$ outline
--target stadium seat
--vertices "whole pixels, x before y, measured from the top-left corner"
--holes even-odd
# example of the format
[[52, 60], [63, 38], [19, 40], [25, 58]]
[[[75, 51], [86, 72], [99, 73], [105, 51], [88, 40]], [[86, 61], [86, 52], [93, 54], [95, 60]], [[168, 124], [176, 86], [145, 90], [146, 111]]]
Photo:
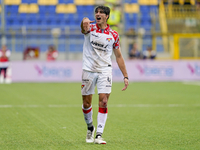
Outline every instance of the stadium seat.
[[86, 0], [88, 1], [84, 0], [74, 0], [74, 4], [79, 5], [94, 5], [95, 4], [95, 0]]
[[21, 2], [21, 0], [4, 0], [4, 4], [7, 5], [19, 5]]
[[125, 13], [125, 21], [137, 21], [138, 17], [138, 14], [134, 13]]
[[139, 8], [138, 4], [131, 4], [125, 3], [127, 4], [124, 4], [125, 13], [138, 13], [139, 12]]
[[138, 3], [138, 0], [125, 0], [125, 3], [130, 3], [128, 4], [134, 3]]
[[164, 50], [163, 45], [157, 44], [156, 47], [156, 51], [159, 52], [163, 52]]
[[39, 0], [21, 0], [21, 3], [31, 4], [35, 3], [33, 4], [37, 4], [37, 1]]
[[65, 52], [66, 50], [66, 45], [65, 42], [66, 44], [65, 40], [63, 44], [63, 42], [61, 43], [62, 40], [60, 40], [60, 42], [58, 46], [58, 51], [61, 52]]
[[23, 52], [24, 50], [24, 49], [23, 46], [24, 48], [23, 44], [18, 44], [18, 42], [15, 46], [15, 52]]
[[56, 13], [76, 13], [77, 10], [75, 5], [73, 4], [58, 4], [56, 7]]
[[18, 9], [19, 5], [5, 5], [5, 11], [10, 14], [14, 14], [18, 13]]
[[146, 13], [150, 13], [150, 7], [146, 5], [140, 5], [140, 12], [146, 14]]
[[29, 9], [28, 4], [21, 4], [19, 7], [19, 8], [18, 12], [21, 13], [28, 13], [29, 11]]
[[138, 0], [138, 3], [141, 5], [158, 5], [158, 0]]
[[39, 11], [38, 5], [36, 4], [30, 4], [29, 7], [29, 13], [38, 13]]
[[20, 7], [19, 8], [18, 12], [21, 13], [38, 13], [39, 11], [38, 5], [34, 4], [29, 4], [31, 5], [27, 4], [22, 4], [18, 6]]
[[58, 0], [38, 0], [38, 4], [41, 5], [57, 5], [58, 4]]
[[60, 4], [62, 3], [66, 4], [70, 3], [74, 3], [74, 0], [58, 0], [59, 5]]

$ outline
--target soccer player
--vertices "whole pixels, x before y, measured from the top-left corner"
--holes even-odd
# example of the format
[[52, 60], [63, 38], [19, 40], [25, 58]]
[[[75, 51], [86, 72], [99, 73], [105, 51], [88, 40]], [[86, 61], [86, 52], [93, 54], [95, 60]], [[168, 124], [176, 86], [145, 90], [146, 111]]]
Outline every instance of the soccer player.
[[1, 50], [0, 51], [0, 77], [3, 70], [4, 72], [3, 71], [4, 75], [4, 79], [6, 82], [7, 73], [7, 69], [9, 66], [9, 58], [11, 54], [10, 49], [9, 51], [5, 45], [3, 45]]
[[[112, 82], [112, 67], [111, 56], [113, 51], [116, 57], [116, 61], [124, 77], [124, 83], [125, 85], [122, 91], [126, 90], [129, 84], [128, 79], [128, 75], [126, 69], [125, 63], [120, 50], [119, 37], [118, 33], [110, 28], [107, 22], [110, 12], [110, 8], [105, 6], [99, 6], [95, 8], [95, 16], [96, 24], [90, 24], [95, 21], [90, 21], [89, 18], [83, 18], [81, 25], [81, 29], [84, 36], [83, 54], [82, 79], [82, 87], [81, 91], [82, 95], [83, 103], [82, 107], [83, 113], [88, 130], [87, 129], [86, 143], [106, 144], [106, 141], [103, 140], [102, 136], [106, 122], [108, 109], [107, 108], [107, 103], [111, 92]], [[92, 111], [92, 96], [94, 93], [96, 84], [97, 88], [99, 97], [99, 107], [97, 119], [97, 128], [95, 140], [94, 137], [95, 127], [93, 126]]]

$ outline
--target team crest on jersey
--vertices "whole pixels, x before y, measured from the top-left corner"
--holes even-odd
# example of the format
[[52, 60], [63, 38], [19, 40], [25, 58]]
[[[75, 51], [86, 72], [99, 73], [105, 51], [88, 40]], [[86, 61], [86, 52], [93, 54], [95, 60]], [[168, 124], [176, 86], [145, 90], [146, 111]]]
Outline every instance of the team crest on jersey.
[[111, 38], [110, 38], [105, 39], [109, 42], [113, 39]]
[[81, 89], [83, 89], [85, 85], [81, 85]]

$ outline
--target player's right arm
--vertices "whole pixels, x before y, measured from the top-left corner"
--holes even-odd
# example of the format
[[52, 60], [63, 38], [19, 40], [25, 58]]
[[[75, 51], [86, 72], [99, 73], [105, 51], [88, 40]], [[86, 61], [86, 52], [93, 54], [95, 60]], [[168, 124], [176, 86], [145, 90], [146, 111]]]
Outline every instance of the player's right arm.
[[81, 23], [81, 29], [82, 33], [86, 34], [89, 33], [90, 27], [90, 23], [91, 23], [95, 22], [88, 19], [90, 18], [85, 17], [85, 19], [84, 17]]

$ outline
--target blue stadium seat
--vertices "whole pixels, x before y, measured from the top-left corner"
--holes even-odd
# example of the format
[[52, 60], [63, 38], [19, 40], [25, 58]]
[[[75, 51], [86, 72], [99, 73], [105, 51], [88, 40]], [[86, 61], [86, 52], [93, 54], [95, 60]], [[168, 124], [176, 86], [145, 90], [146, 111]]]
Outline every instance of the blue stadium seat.
[[157, 44], [156, 47], [156, 51], [159, 52], [163, 52], [164, 50], [163, 45]]
[[62, 43], [63, 44], [59, 44], [58, 47], [58, 51], [61, 52], [65, 52], [66, 50], [66, 45]]
[[17, 5], [5, 5], [5, 13], [8, 14], [12, 15], [13, 14], [17, 14], [18, 12], [18, 10], [19, 6]]
[[23, 44], [18, 44], [18, 42], [15, 46], [15, 52], [23, 52], [24, 51], [24, 47]]
[[151, 30], [152, 24], [150, 21], [145, 21], [145, 20], [141, 22], [140, 25], [141, 27], [148, 31]]
[[67, 4], [70, 3], [74, 3], [74, 0], [58, 0], [58, 3], [63, 3]]
[[138, 0], [125, 0], [125, 3], [138, 3]]
[[21, 0], [21, 3], [32, 4], [33, 3], [37, 3], [39, 1], [37, 0]]
[[158, 5], [151, 5], [150, 8], [151, 11], [157, 11], [158, 9]]
[[144, 13], [149, 13], [150, 11], [150, 6], [144, 5], [140, 5], [140, 12], [146, 14]]
[[29, 3], [29, 0], [21, 0], [21, 3], [27, 3], [25, 4]]
[[81, 44], [70, 44], [70, 50], [68, 51], [73, 52], [82, 52], [83, 48], [83, 45]]
[[129, 20], [128, 21], [130, 20], [133, 21], [136, 21], [138, 17], [138, 14], [132, 13], [125, 13], [125, 21]]

